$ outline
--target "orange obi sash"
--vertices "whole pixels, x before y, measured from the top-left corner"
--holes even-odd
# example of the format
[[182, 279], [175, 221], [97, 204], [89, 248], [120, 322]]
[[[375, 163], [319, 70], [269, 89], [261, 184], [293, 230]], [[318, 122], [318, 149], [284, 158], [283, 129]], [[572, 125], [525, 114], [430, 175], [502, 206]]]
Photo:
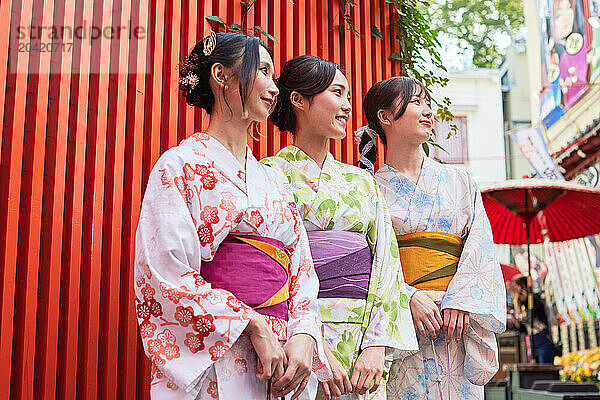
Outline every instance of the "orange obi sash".
[[397, 235], [398, 246], [405, 282], [409, 285], [421, 290], [431, 290], [446, 291], [449, 284], [456, 271], [463, 247], [463, 240], [459, 237], [451, 234], [440, 232], [417, 232], [411, 234]]

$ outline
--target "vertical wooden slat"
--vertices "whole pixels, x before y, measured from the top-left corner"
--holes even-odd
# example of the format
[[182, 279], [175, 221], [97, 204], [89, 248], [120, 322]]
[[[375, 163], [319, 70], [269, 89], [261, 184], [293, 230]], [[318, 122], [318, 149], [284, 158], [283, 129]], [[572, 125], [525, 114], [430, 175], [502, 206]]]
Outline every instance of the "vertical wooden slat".
[[181, 35], [180, 28], [187, 29], [188, 25], [188, 21], [181, 21], [181, 1], [168, 2], [167, 12], [165, 19], [165, 33], [170, 36], [164, 41], [165, 49], [164, 69], [162, 80], [163, 84], [162, 115], [162, 129], [163, 137], [161, 149], [161, 153], [177, 144], [178, 104], [179, 100], [178, 81], [178, 68], [180, 48], [180, 41]]
[[[36, 321], [37, 306], [40, 239], [44, 169], [44, 163], [50, 63], [50, 53], [31, 51], [30, 56], [28, 76], [26, 113], [21, 197], [19, 237], [17, 268], [17, 282], [22, 282], [15, 296], [15, 309], [20, 310], [15, 315], [15, 331], [20, 332], [13, 341], [13, 363], [15, 370], [12, 376], [17, 378], [14, 389], [17, 398], [32, 398], [33, 393], [35, 357]], [[51, 1], [36, 1], [33, 6], [32, 25], [47, 26], [51, 24], [53, 9]], [[38, 36], [30, 41], [32, 48], [38, 47], [46, 41]]]
[[[125, 36], [111, 42], [109, 90], [108, 98], [113, 100], [109, 105], [109, 122], [107, 140], [107, 157], [105, 195], [106, 199], [104, 221], [102, 265], [108, 266], [102, 270], [101, 284], [102, 306], [100, 316], [100, 332], [116, 332], [111, 335], [100, 335], [99, 377], [99, 397], [105, 399], [117, 399], [118, 379], [118, 352], [113, 350], [118, 348], [119, 336], [119, 296], [121, 280], [120, 269], [122, 225], [123, 189], [122, 183], [124, 179], [125, 137], [122, 133], [125, 129], [127, 92], [127, 69], [129, 61], [129, 43]], [[114, 1], [112, 12], [112, 26], [126, 26], [131, 19], [131, 3], [127, 1]]]
[[[134, 248], [135, 232], [140, 209], [143, 190], [142, 178], [144, 142], [144, 120], [139, 117], [145, 115], [144, 111], [146, 92], [146, 81], [147, 57], [152, 40], [148, 29], [146, 40], [141, 43], [135, 42], [130, 42], [130, 56], [131, 64], [136, 66], [134, 75], [130, 75], [128, 85], [128, 101], [126, 129], [125, 134], [125, 153], [132, 155], [125, 158], [124, 177], [122, 184], [124, 193], [123, 220], [122, 255], [120, 267], [122, 283], [121, 287], [120, 320], [119, 330], [122, 334], [119, 338], [119, 351], [120, 355], [119, 372], [118, 399], [134, 399], [138, 395], [143, 394], [147, 384], [135, 385], [140, 381], [148, 381], [148, 377], [143, 374], [144, 369], [142, 365], [138, 365], [136, 355], [144, 352], [143, 348], [138, 348], [137, 320], [135, 313], [133, 284]], [[147, 1], [137, 0], [133, 4], [132, 20], [135, 25], [149, 28], [149, 5]]]
[[[180, 45], [180, 61], [187, 56], [201, 37], [197, 37], [198, 2], [191, 0], [184, 0], [182, 4], [181, 21], [178, 23], [182, 25], [188, 24], [184, 30], [182, 27], [181, 35], [182, 39]], [[194, 133], [194, 109], [186, 103], [179, 94], [178, 83], [175, 86], [175, 100], [178, 106], [179, 119], [177, 143]], [[179, 77], [179, 68], [174, 71], [174, 79], [178, 81]]]
[[[249, 26], [257, 25], [262, 27], [268, 32], [270, 10], [267, 3], [259, 2], [260, 3], [255, 3], [252, 18], [252, 22]], [[268, 143], [273, 140], [273, 130], [268, 128], [267, 122], [263, 122], [259, 124], [260, 139], [253, 144], [260, 146], [258, 153], [259, 159], [266, 157], [268, 154]], [[262, 36], [262, 40], [272, 49], [275, 43], [266, 37]]]
[[[41, 249], [39, 259], [42, 266], [40, 273], [40, 282], [46, 282], [38, 297], [39, 334], [36, 343], [36, 350], [41, 349], [36, 356], [35, 398], [55, 399], [57, 387], [57, 373], [58, 355], [55, 350], [59, 343], [59, 337], [61, 260], [63, 241], [63, 228], [67, 151], [68, 123], [72, 61], [71, 52], [52, 52], [50, 86], [49, 95], [50, 99], [48, 115], [48, 129], [45, 170], [47, 174], [44, 183], [43, 214]], [[73, 21], [74, 8], [65, 6], [65, 1], [56, 1], [54, 13], [54, 26], [63, 26], [68, 21]]]
[[[82, 236], [86, 133], [88, 128], [88, 105], [90, 66], [90, 48], [75, 40], [72, 48], [73, 54], [71, 92], [71, 106], [69, 116], [69, 125], [67, 167], [67, 190], [65, 196], [65, 220], [63, 231], [65, 242], [63, 248], [61, 280], [61, 315], [59, 325], [59, 355], [57, 393], [59, 399], [72, 399], [76, 397], [77, 387], [77, 375], [67, 372], [77, 370], [79, 353], [78, 349], [79, 317], [79, 298], [81, 274], [81, 259]], [[77, 5], [73, 2], [67, 3], [66, 7], [72, 9], [69, 13], [74, 19], [65, 21], [72, 26], [82, 26], [83, 20], [92, 21], [92, 5], [89, 1]]]
[[[280, 75], [283, 68], [283, 62], [282, 45], [284, 38], [281, 28], [281, 1], [277, 1], [269, 2], [269, 13], [270, 17], [268, 23], [269, 32], [275, 36], [279, 43], [273, 43], [273, 58], [276, 76]], [[283, 134], [271, 124], [269, 123], [267, 133], [271, 139], [267, 143], [267, 154], [275, 154], [281, 148], [282, 138]]]
[[[351, 78], [356, 67], [356, 64], [352, 62], [352, 43], [354, 40], [354, 35], [347, 30], [341, 38], [340, 55], [340, 65], [343, 65], [346, 77], [349, 83], [350, 93], [350, 97], [354, 98], [353, 93], [358, 82], [352, 80]], [[341, 142], [341, 152], [340, 157], [350, 163], [352, 163], [352, 156], [354, 144], [353, 141], [353, 125], [354, 116], [357, 110], [353, 108], [351, 118], [347, 127], [347, 135]], [[351, 15], [356, 16], [355, 9], [357, 7], [350, 7], [350, 11]], [[355, 28], [360, 31], [360, 26], [357, 21]], [[351, 104], [354, 102], [351, 99]]]
[[163, 59], [164, 29], [165, 0], [157, 0], [154, 7], [150, 8], [152, 14], [151, 25], [152, 28], [150, 41], [152, 42], [151, 51], [151, 70], [149, 76], [149, 91], [153, 95], [145, 97], [148, 101], [146, 112], [146, 117], [148, 125], [147, 131], [148, 133], [145, 137], [144, 165], [143, 176], [147, 178], [153, 165], [159, 157], [160, 148], [161, 108], [162, 101]]
[[[9, 74], [8, 79], [4, 115], [11, 115], [3, 121], [2, 150], [1, 160], [2, 174], [0, 188], [7, 196], [1, 198], [0, 219], [4, 221], [3, 225], [2, 240], [0, 251], [2, 270], [1, 308], [0, 335], [0, 386], [10, 391], [15, 390], [16, 397], [21, 395], [20, 370], [13, 371], [11, 365], [13, 346], [13, 337], [14, 303], [16, 290], [15, 285], [19, 231], [19, 215], [24, 135], [27, 79], [28, 75], [22, 71], [28, 71], [29, 59], [28, 53], [18, 53], [18, 38], [13, 33], [10, 37], [9, 51], [11, 55], [9, 69], [14, 68], [18, 73]], [[15, 18], [11, 18], [11, 32], [16, 32], [16, 25], [25, 26], [31, 24], [32, 14], [32, 1], [14, 1], [12, 10], [15, 14]]]
[[[84, 219], [85, 223], [82, 247], [82, 289], [80, 293], [80, 317], [82, 326], [79, 332], [79, 347], [80, 351], [78, 385], [78, 397], [85, 399], [95, 399], [98, 393], [99, 329], [102, 253], [102, 239], [105, 165], [106, 153], [106, 138], [108, 110], [108, 91], [110, 64], [110, 39], [101, 36], [91, 40], [92, 70], [90, 89], [90, 105], [87, 116], [90, 122], [87, 137], [85, 168]], [[112, 0], [94, 1], [93, 20], [94, 26], [103, 27], [110, 26], [112, 21], [111, 14]]]
[[[0, 121], [4, 121], [4, 105], [6, 93], [6, 81], [8, 69], [9, 47], [9, 40], [0, 40]], [[8, 39], [11, 31], [10, 29], [11, 25], [11, 2], [7, 0], [0, 2], [0, 21], [3, 21], [0, 25], [0, 38], [4, 38]], [[3, 123], [0, 127], [0, 132], [4, 131]], [[1, 138], [4, 135], [0, 135]]]
[[381, 11], [379, 15], [380, 17], [380, 22], [383, 29], [382, 33], [387, 39], [382, 42], [381, 66], [384, 72], [384, 79], [392, 77], [392, 66], [391, 62], [388, 62], [388, 58], [392, 51], [392, 46], [393, 30], [390, 24], [390, 5], [382, 1], [380, 3]]

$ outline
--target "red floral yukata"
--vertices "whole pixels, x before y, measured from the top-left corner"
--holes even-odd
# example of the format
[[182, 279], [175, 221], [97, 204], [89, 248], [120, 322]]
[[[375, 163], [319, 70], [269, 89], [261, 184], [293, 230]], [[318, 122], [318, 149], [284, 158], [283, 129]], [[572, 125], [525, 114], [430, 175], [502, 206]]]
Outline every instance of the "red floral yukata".
[[331, 374], [322, 348], [321, 323], [316, 301], [318, 281], [310, 255], [307, 237], [285, 177], [278, 171], [258, 163], [248, 148], [245, 171], [232, 154], [215, 139], [204, 133], [197, 133], [162, 155], [151, 172], [142, 207], [136, 238], [135, 285], [137, 317], [145, 350], [152, 363], [151, 398], [171, 399], [265, 399], [267, 394], [267, 382], [256, 379], [257, 358], [248, 336], [242, 333], [255, 311], [226, 290], [213, 288], [202, 277], [201, 264], [212, 260], [220, 244], [230, 233], [238, 235], [258, 235], [282, 241], [290, 258], [290, 292], [288, 320], [264, 316], [281, 343], [294, 334], [307, 333], [316, 339], [312, 379], [301, 397], [310, 398], [316, 391], [317, 380], [327, 380]]

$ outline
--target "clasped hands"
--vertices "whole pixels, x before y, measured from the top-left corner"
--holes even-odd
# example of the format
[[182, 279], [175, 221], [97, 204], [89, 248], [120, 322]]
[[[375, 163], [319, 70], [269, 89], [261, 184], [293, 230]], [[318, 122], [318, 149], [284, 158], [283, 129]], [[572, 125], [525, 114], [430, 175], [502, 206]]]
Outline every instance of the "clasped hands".
[[416, 291], [412, 296], [410, 302], [410, 308], [415, 326], [420, 334], [424, 337], [430, 336], [434, 338], [439, 330], [444, 329], [447, 333], [447, 339], [451, 341], [453, 337], [458, 343], [469, 329], [469, 312], [456, 309], [448, 308], [443, 311], [443, 318], [438, 307], [431, 298], [421, 291]]
[[282, 347], [263, 317], [256, 312], [245, 329], [257, 354], [257, 378], [261, 380], [271, 380], [271, 392], [274, 397], [282, 397], [294, 391], [291, 400], [296, 399], [303, 391], [308, 383], [311, 371], [315, 340], [312, 336], [305, 334], [297, 334], [291, 337]]
[[381, 346], [372, 346], [364, 348], [360, 353], [356, 361], [352, 370], [352, 378], [350, 379], [346, 370], [332, 353], [325, 344], [325, 351], [333, 374], [333, 378], [327, 381], [321, 383], [325, 399], [329, 400], [334, 397], [338, 397], [351, 392], [364, 395], [373, 381], [373, 385], [369, 391], [369, 393], [375, 392], [381, 383], [385, 358], [385, 347]]

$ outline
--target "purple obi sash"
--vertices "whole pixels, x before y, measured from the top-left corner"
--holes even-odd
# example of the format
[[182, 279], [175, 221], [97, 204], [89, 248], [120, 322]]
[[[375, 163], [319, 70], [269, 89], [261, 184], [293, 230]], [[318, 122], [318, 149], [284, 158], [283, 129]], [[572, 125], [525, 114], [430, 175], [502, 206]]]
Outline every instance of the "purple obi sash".
[[309, 231], [308, 235], [311, 251], [320, 286], [318, 298], [341, 298], [366, 299], [372, 265], [372, 257], [370, 248], [366, 241], [365, 235], [357, 232], [330, 230], [332, 231]]
[[229, 234], [220, 245], [212, 261], [201, 263], [201, 275], [212, 287], [226, 290], [232, 293], [238, 299], [262, 314], [277, 317], [287, 321], [288, 317], [289, 286], [288, 281], [289, 258], [281, 241], [271, 238], [252, 235], [240, 235], [236, 236]]

